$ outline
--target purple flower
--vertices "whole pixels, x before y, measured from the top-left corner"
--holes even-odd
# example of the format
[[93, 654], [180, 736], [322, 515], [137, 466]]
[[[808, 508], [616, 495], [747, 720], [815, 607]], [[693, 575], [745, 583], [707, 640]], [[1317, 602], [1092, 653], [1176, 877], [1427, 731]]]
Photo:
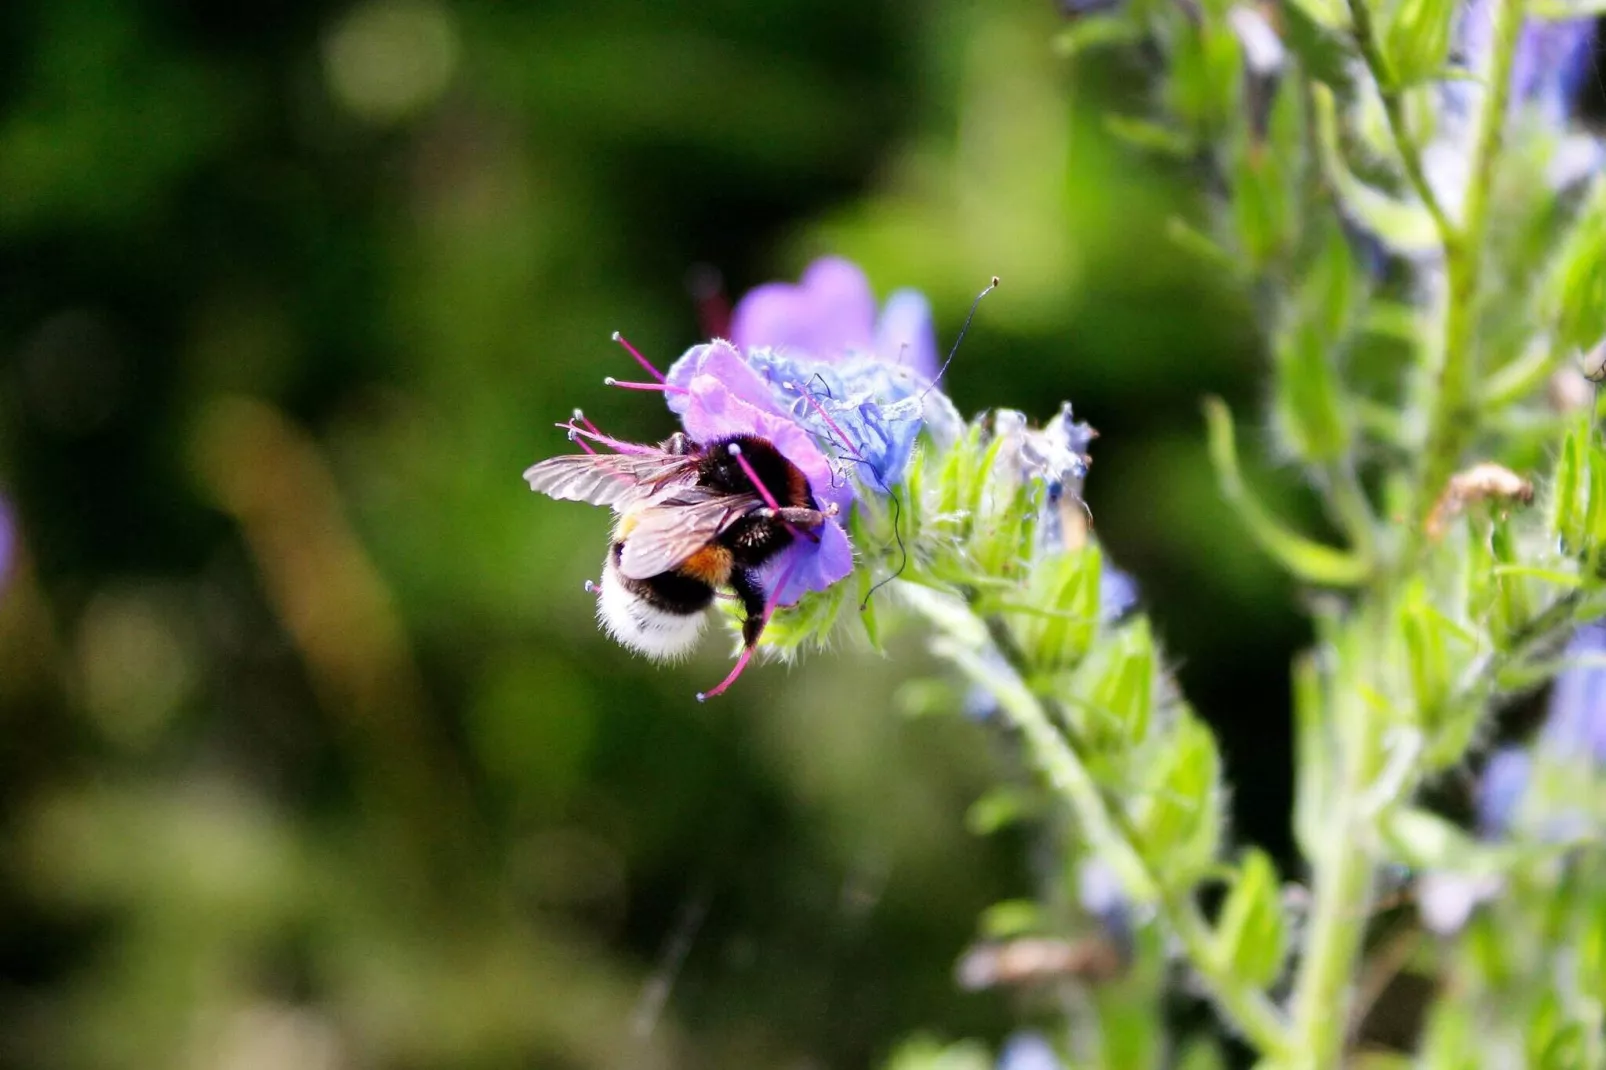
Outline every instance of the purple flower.
[[1598, 621], [1578, 628], [1563, 655], [1570, 664], [1557, 678], [1551, 695], [1547, 719], [1540, 736], [1540, 746], [1560, 760], [1582, 759], [1597, 764], [1606, 764], [1606, 621]]
[[779, 605], [792, 605], [807, 592], [823, 590], [847, 576], [853, 570], [852, 548], [842, 524], [854, 499], [850, 483], [839, 477], [806, 428], [777, 406], [770, 386], [731, 343], [721, 340], [691, 348], [670, 370], [667, 380], [678, 390], [666, 394], [671, 408], [681, 417], [684, 428], [693, 439], [704, 443], [739, 435], [754, 435], [765, 439], [805, 475], [819, 508], [836, 513], [819, 528], [817, 541], [801, 537], [765, 567], [765, 584]]
[[1486, 765], [1476, 791], [1475, 806], [1478, 830], [1485, 836], [1497, 836], [1508, 830], [1529, 778], [1532, 759], [1525, 750], [1515, 747], [1507, 747], [1493, 753]]
[[938, 373], [938, 355], [929, 306], [924, 297], [912, 289], [892, 293], [877, 320], [875, 300], [866, 277], [857, 266], [841, 258], [827, 257], [815, 261], [807, 268], [798, 284], [768, 283], [749, 291], [737, 304], [732, 316], [731, 341], [744, 350], [767, 348], [825, 363], [840, 363], [856, 358], [868, 358], [907, 369], [929, 384]]
[[[773, 406], [800, 424], [867, 487], [884, 494], [901, 481], [921, 427], [930, 424], [935, 435], [958, 420], [946, 398], [932, 388], [938, 370], [935, 334], [927, 301], [913, 290], [892, 294], [877, 319], [875, 299], [861, 270], [843, 259], [826, 258], [812, 263], [799, 284], [777, 283], [762, 285], [741, 298], [732, 316], [732, 341], [750, 367], [767, 386]], [[669, 371], [670, 387], [681, 388], [698, 369], [684, 358]], [[680, 412], [673, 390], [670, 406]]]
[[1560, 127], [1573, 114], [1583, 81], [1589, 70], [1594, 33], [1594, 19], [1588, 18], [1562, 21], [1530, 20], [1524, 24], [1513, 60], [1511, 91], [1513, 107], [1531, 106], [1549, 123]]
[[[1606, 620], [1577, 628], [1563, 655], [1568, 665], [1555, 679], [1548, 705], [1547, 716], [1533, 754], [1518, 748], [1505, 748], [1494, 753], [1487, 764], [1478, 787], [1475, 806], [1479, 831], [1488, 837], [1503, 834], [1512, 828], [1516, 814], [1534, 779], [1536, 765], [1581, 767], [1589, 772], [1606, 765]], [[1566, 812], [1541, 815], [1543, 833], [1550, 838], [1567, 838], [1576, 833], [1581, 815]]]
[[996, 1064], [996, 1070], [1062, 1070], [1063, 1066], [1053, 1048], [1044, 1037], [1034, 1032], [1018, 1032], [1007, 1039]]

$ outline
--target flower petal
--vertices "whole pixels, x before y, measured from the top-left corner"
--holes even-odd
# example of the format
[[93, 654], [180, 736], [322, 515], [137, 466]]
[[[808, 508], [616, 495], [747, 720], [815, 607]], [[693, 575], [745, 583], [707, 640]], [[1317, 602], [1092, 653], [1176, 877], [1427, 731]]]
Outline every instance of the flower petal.
[[797, 540], [766, 566], [764, 578], [766, 589], [771, 589], [785, 576], [785, 586], [773, 596], [781, 606], [792, 605], [809, 591], [822, 591], [847, 577], [853, 571], [853, 553], [851, 543], [844, 529], [834, 520], [828, 520], [819, 531], [820, 541]]
[[876, 326], [875, 353], [883, 361], [909, 369], [926, 382], [934, 381], [940, 365], [930, 303], [918, 291], [906, 289], [894, 292], [886, 301]]
[[[733, 395], [751, 405], [770, 412], [778, 412], [769, 384], [748, 363], [730, 342], [717, 339], [712, 342], [691, 347], [670, 368], [666, 376], [667, 384], [680, 390], [665, 393], [669, 409], [679, 415], [684, 415], [690, 402], [688, 391], [693, 380], [700, 376], [709, 376], [719, 381]], [[702, 437], [687, 429], [694, 439], [702, 441]]]
[[870, 352], [873, 340], [872, 333], [875, 316], [875, 301], [866, 276], [857, 266], [842, 258], [821, 258], [809, 266], [799, 284], [769, 283], [749, 291], [738, 303], [732, 315], [732, 340], [744, 349], [759, 346], [800, 350], [821, 361], [831, 361], [852, 351]]

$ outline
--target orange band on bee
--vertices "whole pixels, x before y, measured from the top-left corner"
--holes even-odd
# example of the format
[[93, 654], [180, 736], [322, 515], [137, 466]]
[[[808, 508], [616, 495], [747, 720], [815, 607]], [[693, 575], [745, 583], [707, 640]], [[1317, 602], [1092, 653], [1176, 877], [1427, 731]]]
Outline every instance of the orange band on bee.
[[733, 568], [733, 556], [730, 550], [718, 544], [709, 544], [690, 556], [676, 570], [713, 586], [722, 586], [728, 582]]

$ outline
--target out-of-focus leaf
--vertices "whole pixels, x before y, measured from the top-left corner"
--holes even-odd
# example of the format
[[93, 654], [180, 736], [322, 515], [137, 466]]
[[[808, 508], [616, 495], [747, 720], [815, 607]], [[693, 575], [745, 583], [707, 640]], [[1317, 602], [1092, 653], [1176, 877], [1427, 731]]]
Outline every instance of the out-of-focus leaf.
[[1032, 899], [1012, 899], [994, 903], [982, 913], [979, 923], [982, 934], [989, 939], [1001, 939], [1020, 936], [1042, 931], [1044, 927], [1043, 907]]
[[1213, 735], [1206, 726], [1191, 714], [1184, 711], [1159, 743], [1159, 750], [1146, 774], [1136, 822], [1141, 852], [1164, 883], [1183, 888], [1197, 880], [1213, 863], [1221, 834], [1220, 761]]
[[1396, 0], [1389, 13], [1383, 34], [1382, 49], [1396, 87], [1404, 88], [1436, 77], [1444, 67], [1449, 49], [1452, 21], [1459, 8], [1458, 0]]
[[1292, 532], [1270, 514], [1245, 486], [1238, 465], [1234, 429], [1229, 411], [1219, 399], [1208, 399], [1205, 406], [1211, 458], [1224, 496], [1235, 509], [1258, 544], [1298, 579], [1322, 586], [1350, 586], [1363, 582], [1369, 571], [1369, 564], [1357, 555], [1338, 550]]
[[1281, 971], [1285, 949], [1285, 929], [1281, 903], [1281, 890], [1275, 866], [1262, 850], [1251, 848], [1245, 852], [1236, 877], [1217, 922], [1215, 955], [1238, 977], [1255, 986], [1269, 985]]

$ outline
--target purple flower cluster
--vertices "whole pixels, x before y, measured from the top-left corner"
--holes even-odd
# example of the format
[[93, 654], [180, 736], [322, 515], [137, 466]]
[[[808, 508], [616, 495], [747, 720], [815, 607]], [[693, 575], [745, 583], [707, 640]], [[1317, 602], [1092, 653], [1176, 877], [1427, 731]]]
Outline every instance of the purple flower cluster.
[[[1568, 664], [1553, 685], [1545, 721], [1532, 755], [1518, 748], [1506, 748], [1494, 753], [1483, 772], [1476, 803], [1479, 828], [1487, 835], [1498, 835], [1511, 828], [1520, 805], [1528, 793], [1536, 764], [1583, 766], [1589, 772], [1606, 768], [1606, 620], [1583, 626], [1574, 634], [1563, 656]], [[1578, 823], [1566, 815], [1550, 815], [1545, 824], [1551, 833], [1565, 832]]]
[[847, 576], [853, 569], [853, 551], [843, 526], [857, 493], [886, 493], [901, 480], [930, 405], [947, 405], [932, 388], [938, 371], [936, 342], [929, 306], [921, 294], [906, 290], [891, 295], [879, 313], [864, 272], [845, 260], [830, 257], [812, 263], [798, 284], [770, 283], [745, 294], [733, 312], [731, 338], [692, 347], [668, 370], [665, 396], [689, 436], [705, 442], [740, 434], [768, 438], [806, 477], [820, 507], [837, 509], [814, 540], [798, 540], [767, 567], [766, 582], [778, 604], [793, 604], [806, 592], [823, 590]]

